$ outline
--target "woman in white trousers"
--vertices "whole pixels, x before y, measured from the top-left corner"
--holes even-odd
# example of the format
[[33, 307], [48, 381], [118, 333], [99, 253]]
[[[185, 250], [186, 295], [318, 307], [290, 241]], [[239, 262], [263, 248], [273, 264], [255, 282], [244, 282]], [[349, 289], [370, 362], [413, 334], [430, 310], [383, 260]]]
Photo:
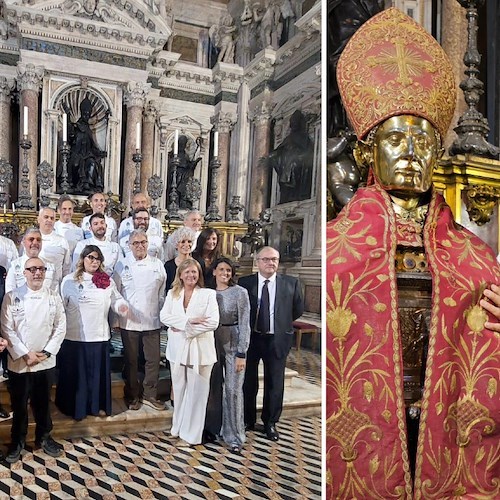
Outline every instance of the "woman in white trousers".
[[201, 444], [210, 385], [210, 377], [213, 365], [217, 360], [214, 338], [214, 331], [219, 322], [219, 312], [215, 291], [203, 288], [203, 277], [199, 263], [193, 259], [187, 259], [179, 265], [173, 285], [167, 296], [160, 314], [160, 321], [168, 327], [168, 338], [166, 356], [170, 363], [172, 383], [175, 395], [175, 403], [171, 435], [180, 438], [192, 445]]

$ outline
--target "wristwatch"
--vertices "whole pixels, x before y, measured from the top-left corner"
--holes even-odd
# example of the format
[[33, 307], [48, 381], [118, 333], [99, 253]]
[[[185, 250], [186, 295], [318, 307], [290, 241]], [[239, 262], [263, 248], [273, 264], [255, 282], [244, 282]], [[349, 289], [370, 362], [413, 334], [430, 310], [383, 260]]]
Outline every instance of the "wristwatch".
[[48, 358], [52, 357], [51, 356], [51, 353], [45, 350], [40, 351]]

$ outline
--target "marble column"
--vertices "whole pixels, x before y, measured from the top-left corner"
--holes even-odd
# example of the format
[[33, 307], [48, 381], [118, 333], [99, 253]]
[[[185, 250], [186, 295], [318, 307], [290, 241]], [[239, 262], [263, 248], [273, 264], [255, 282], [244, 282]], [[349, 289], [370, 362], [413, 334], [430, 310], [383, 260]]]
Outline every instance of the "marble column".
[[[30, 185], [29, 190], [33, 200], [35, 201], [37, 197], [36, 169], [38, 164], [39, 138], [39, 101], [38, 97], [42, 84], [44, 69], [42, 66], [36, 66], [30, 63], [28, 64], [19, 63], [17, 68], [18, 74], [17, 81], [20, 92], [20, 125], [19, 138], [23, 137], [23, 127], [24, 107], [28, 106], [28, 138], [31, 142], [32, 146], [28, 153], [28, 159], [29, 177]], [[20, 166], [23, 159], [23, 150], [19, 147], [19, 158]]]
[[249, 219], [258, 219], [260, 212], [267, 207], [267, 197], [269, 178], [269, 173], [266, 163], [260, 160], [269, 154], [270, 143], [271, 117], [267, 103], [263, 103], [251, 113], [251, 118], [254, 123], [254, 149], [253, 156], [254, 160], [251, 177], [251, 185], [249, 205], [250, 206], [249, 215]]
[[464, 55], [467, 48], [467, 36], [464, 36], [467, 32], [466, 10], [459, 4], [457, 0], [443, 0], [442, 7], [442, 39], [441, 44], [451, 61], [457, 89], [457, 103], [453, 119], [447, 135], [444, 142], [445, 149], [448, 150], [456, 136], [453, 130], [456, 126], [459, 118], [467, 108], [465, 101], [463, 92], [459, 87], [460, 82], [466, 77], [464, 73], [465, 67], [463, 61]]
[[153, 174], [154, 153], [155, 143], [155, 125], [158, 114], [158, 110], [157, 103], [149, 100], [144, 111], [142, 137], [142, 153], [143, 157], [141, 171], [141, 191], [146, 193], [148, 180]]
[[218, 173], [217, 182], [218, 186], [217, 195], [217, 200], [216, 204], [224, 222], [226, 219], [227, 193], [229, 166], [230, 144], [230, 133], [234, 126], [236, 120], [231, 113], [219, 113], [210, 119], [214, 126], [214, 130], [218, 132], [218, 150], [217, 154], [221, 164]]
[[136, 166], [133, 160], [133, 156], [136, 151], [137, 146], [136, 139], [136, 131], [137, 123], [141, 124], [141, 132], [143, 129], [142, 118], [144, 105], [150, 88], [150, 84], [139, 82], [130, 82], [124, 93], [124, 101], [127, 108], [127, 126], [125, 134], [124, 167], [122, 187], [122, 201], [126, 207], [130, 207], [134, 186], [134, 181], [136, 177]]
[[10, 163], [11, 123], [10, 105], [11, 101], [11, 92], [14, 86], [14, 83], [11, 79], [10, 81], [5, 77], [0, 77], [0, 158], [8, 160]]

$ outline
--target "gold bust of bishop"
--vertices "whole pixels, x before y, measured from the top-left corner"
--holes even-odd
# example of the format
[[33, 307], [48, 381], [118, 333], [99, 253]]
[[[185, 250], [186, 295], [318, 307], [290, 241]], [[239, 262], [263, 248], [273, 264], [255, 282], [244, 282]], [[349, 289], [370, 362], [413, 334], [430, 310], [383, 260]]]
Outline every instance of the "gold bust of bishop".
[[485, 288], [500, 282], [500, 271], [494, 253], [484, 242], [456, 223], [443, 197], [432, 186], [432, 172], [442, 153], [442, 141], [453, 116], [456, 94], [451, 65], [442, 48], [424, 29], [396, 8], [383, 11], [365, 23], [351, 39], [338, 61], [337, 76], [341, 96], [350, 122], [358, 137], [355, 159], [368, 165], [370, 170], [367, 188], [360, 188], [338, 216], [327, 225], [327, 342], [326, 461], [328, 498], [499, 498], [498, 447], [500, 428], [499, 368], [500, 364], [500, 335], [484, 326], [494, 318], [479, 305]]

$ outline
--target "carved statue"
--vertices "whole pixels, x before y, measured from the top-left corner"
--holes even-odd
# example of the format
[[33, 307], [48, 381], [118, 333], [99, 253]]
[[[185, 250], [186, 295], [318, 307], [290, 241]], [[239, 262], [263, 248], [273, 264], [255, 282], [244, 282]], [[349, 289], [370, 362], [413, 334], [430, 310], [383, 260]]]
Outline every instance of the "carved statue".
[[250, 254], [253, 255], [258, 249], [267, 244], [266, 227], [271, 224], [272, 212], [268, 207], [259, 214], [259, 219], [253, 219], [249, 220], [247, 233], [240, 239], [241, 243], [246, 244], [250, 246]]
[[[81, 194], [88, 194], [97, 190], [102, 191], [104, 187], [103, 178], [103, 171], [101, 163], [101, 159], [106, 157], [106, 152], [101, 150], [95, 141], [89, 124], [89, 120], [92, 115], [92, 103], [87, 97], [80, 102], [80, 111], [81, 115], [76, 123], [68, 123], [68, 140], [71, 147], [71, 150], [68, 162], [68, 178], [73, 187], [73, 192]], [[64, 110], [69, 114], [69, 109]]]
[[283, 29], [283, 25], [281, 18], [282, 13], [280, 8], [280, 4], [278, 0], [269, 0], [268, 4], [264, 12], [257, 6], [254, 6], [254, 18], [256, 21], [260, 21], [260, 35], [262, 46], [262, 48], [271, 47], [276, 50], [280, 47], [279, 46]]
[[[188, 137], [181, 135], [178, 141], [178, 158], [179, 162], [176, 171], [176, 179], [178, 199], [179, 208], [184, 209], [192, 209], [192, 202], [188, 187], [189, 182], [193, 177], [194, 172], [197, 165], [202, 159], [201, 157], [194, 159], [189, 157], [186, 147], [188, 143]], [[173, 154], [172, 150], [169, 154], [169, 186], [172, 186], [172, 180], [173, 170], [171, 162]]]
[[210, 38], [214, 46], [219, 49], [219, 53], [217, 62], [234, 63], [234, 50], [235, 46], [233, 38], [233, 34], [236, 29], [233, 19], [230, 14], [227, 14], [221, 19], [220, 24], [211, 26], [209, 33]]
[[309, 199], [311, 192], [313, 161], [313, 144], [307, 133], [307, 126], [305, 117], [301, 111], [297, 110], [292, 115], [290, 119], [290, 133], [275, 150], [271, 152], [267, 158], [268, 165], [276, 171], [280, 188], [280, 198], [279, 203]]

